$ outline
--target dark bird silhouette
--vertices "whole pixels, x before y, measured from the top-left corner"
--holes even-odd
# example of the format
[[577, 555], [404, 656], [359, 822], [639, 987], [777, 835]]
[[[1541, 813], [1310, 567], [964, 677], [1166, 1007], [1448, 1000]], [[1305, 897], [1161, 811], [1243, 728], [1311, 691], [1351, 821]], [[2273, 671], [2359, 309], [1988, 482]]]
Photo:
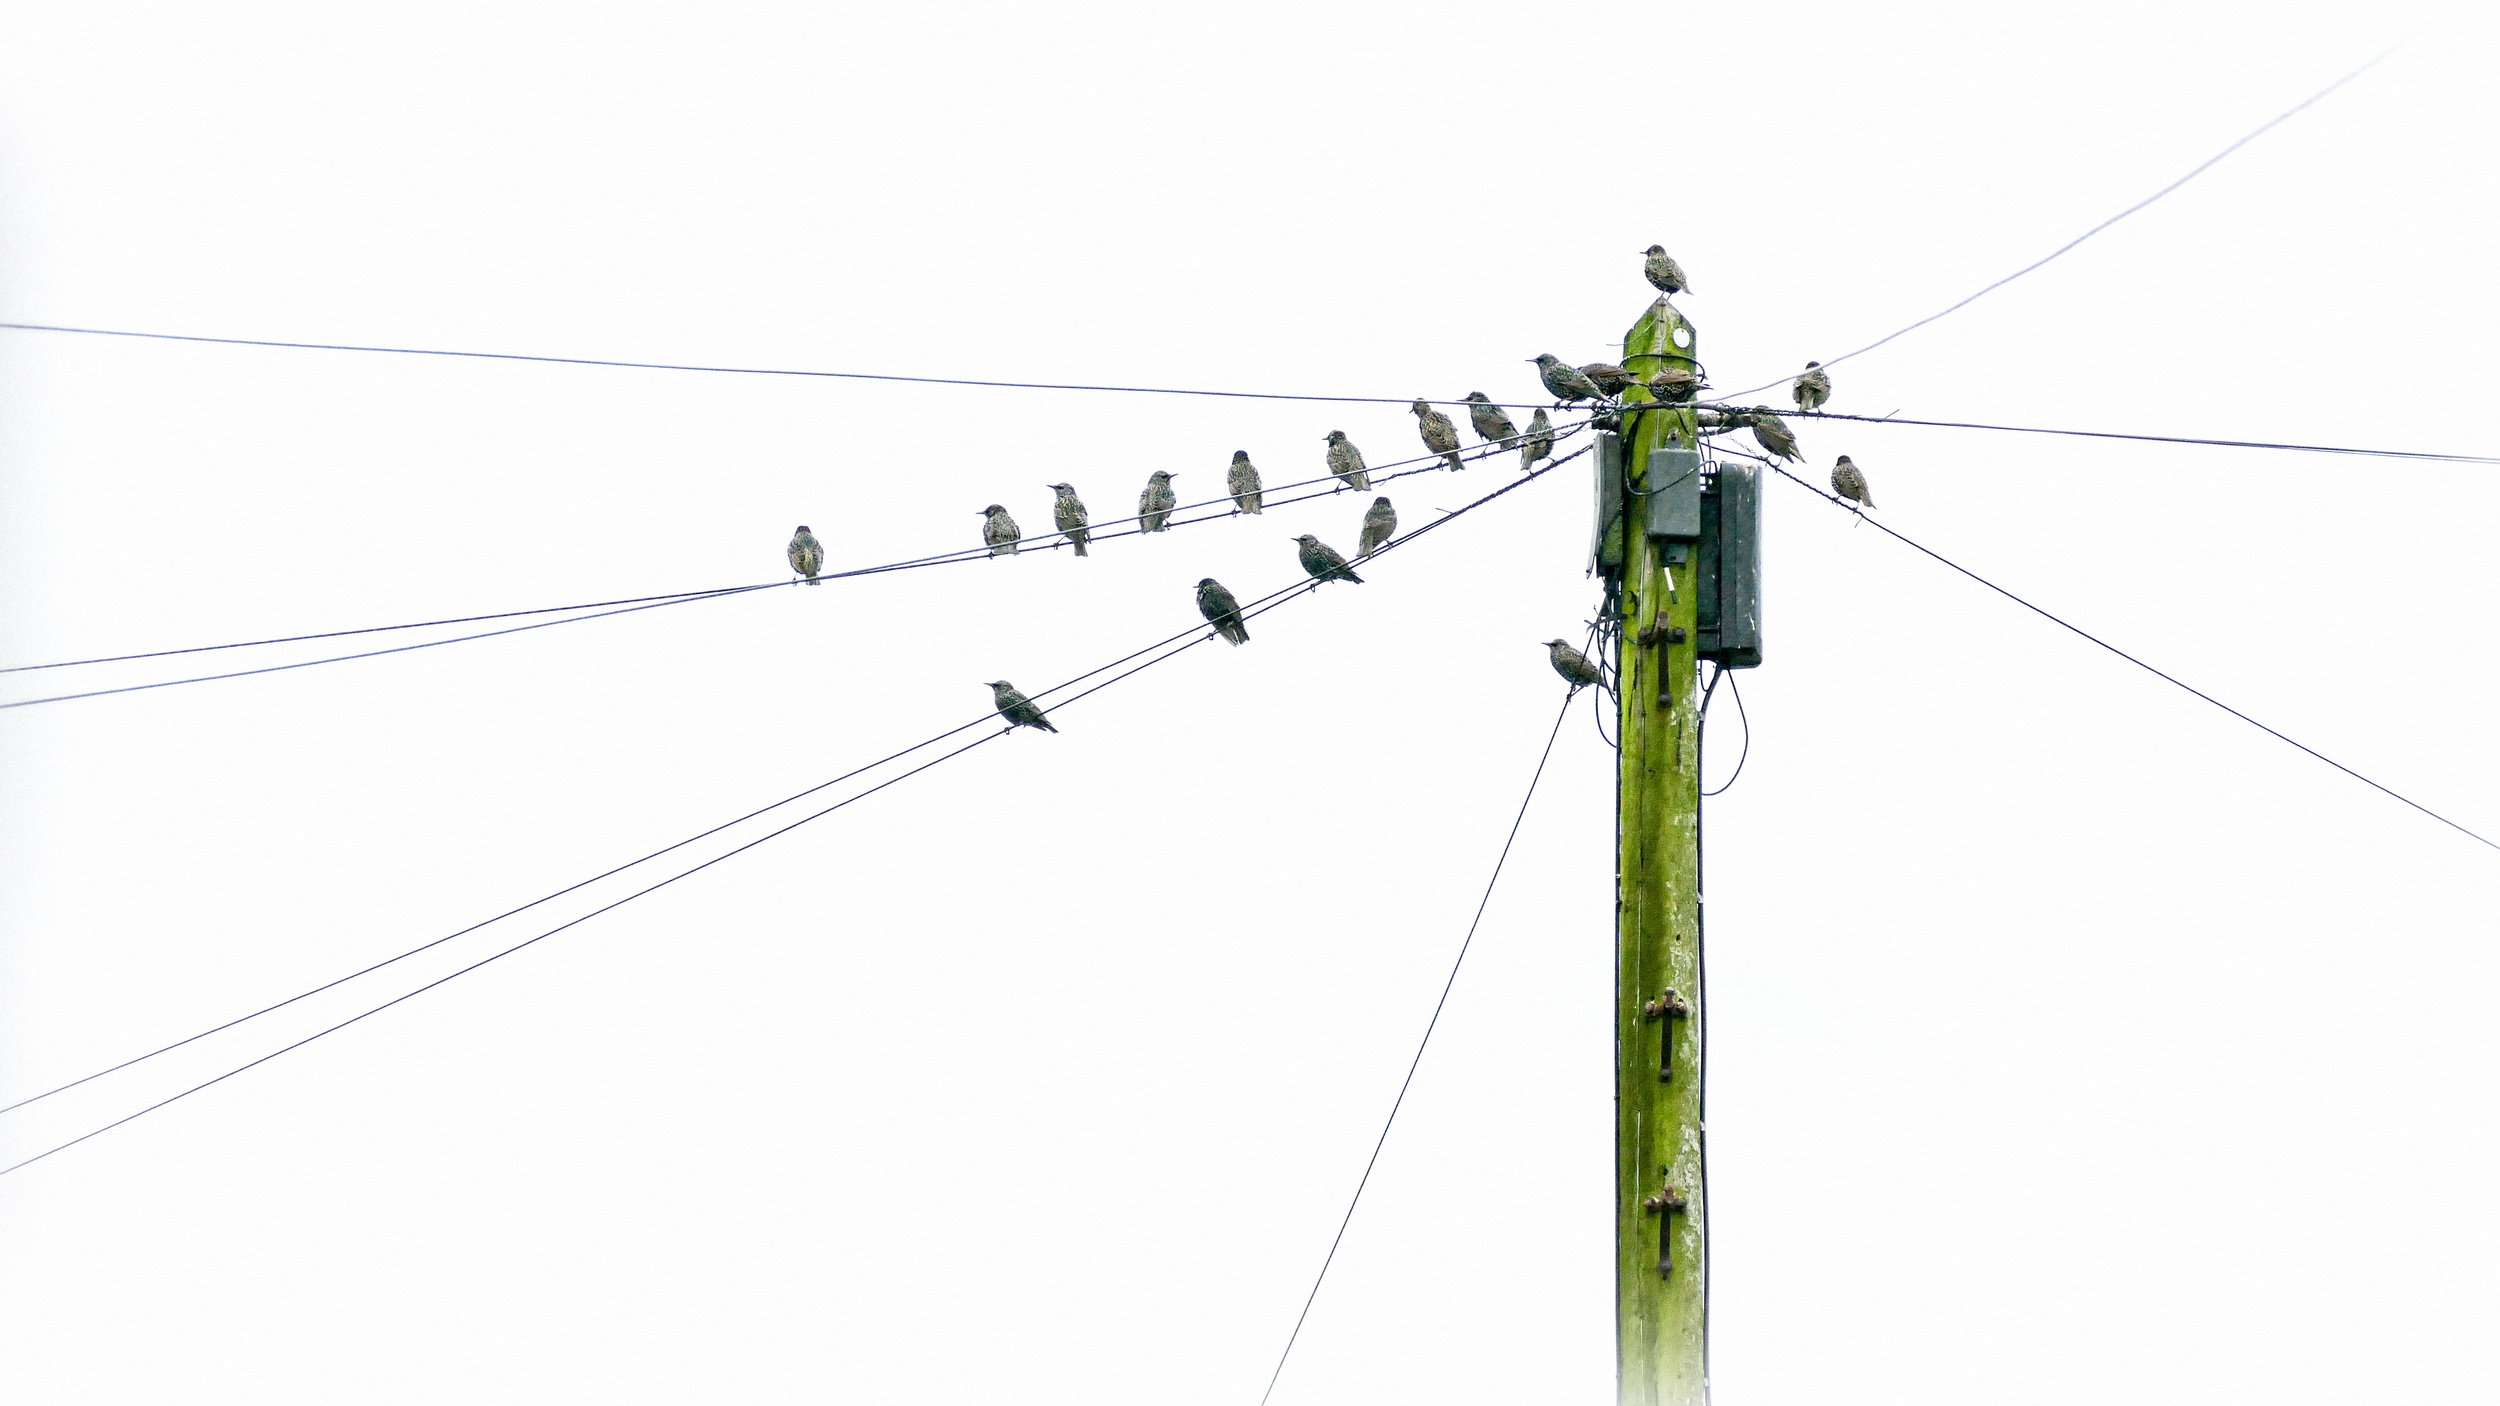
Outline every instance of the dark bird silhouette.
[[1227, 473], [1227, 490], [1235, 503], [1237, 512], [1255, 515], [1263, 514], [1263, 489], [1260, 477], [1245, 451], [1236, 450]]
[[1831, 482], [1834, 492], [1842, 498], [1856, 503], [1863, 509], [1875, 508], [1867, 482], [1862, 472], [1847, 455], [1841, 455], [1832, 470]]
[[1565, 404], [1580, 400], [1603, 399], [1603, 393], [1578, 369], [1562, 362], [1549, 353], [1530, 359], [1538, 366], [1543, 383], [1549, 392], [1557, 397], [1559, 402]]
[[1823, 370], [1818, 362], [1809, 361], [1804, 372], [1792, 382], [1792, 395], [1798, 409], [1807, 412], [1817, 411], [1830, 398], [1831, 383], [1827, 372]]
[[1463, 397], [1470, 407], [1469, 413], [1473, 429], [1484, 443], [1507, 448], [1515, 443], [1518, 432], [1514, 423], [1501, 406], [1492, 403], [1482, 391], [1473, 391]]
[[1619, 365], [1601, 362], [1588, 364], [1577, 368], [1580, 373], [1602, 393], [1609, 396], [1618, 395], [1629, 386], [1638, 383], [1632, 375]]
[[1326, 458], [1329, 471], [1343, 482], [1346, 487], [1358, 490], [1368, 490], [1370, 486], [1362, 454], [1341, 431], [1331, 430], [1326, 437], [1328, 446]]
[[986, 685], [993, 689], [994, 703], [998, 713], [1008, 721], [1011, 732], [1014, 727], [1029, 727], [1054, 733], [1058, 731], [1039, 707], [1033, 703], [1006, 681], [993, 681]]
[[1151, 474], [1148, 485], [1141, 493], [1139, 501], [1140, 529], [1145, 532], [1158, 532], [1166, 530], [1170, 516], [1176, 505], [1176, 496], [1171, 487], [1172, 472], [1157, 471]]
[[1221, 636], [1234, 645], [1245, 644], [1249, 638], [1238, 602], [1229, 590], [1212, 578], [1203, 578], [1197, 583], [1196, 602], [1202, 614]]
[[1545, 642], [1549, 650], [1549, 659], [1556, 672], [1568, 681], [1576, 692], [1578, 688], [1603, 683], [1603, 672], [1579, 650], [1560, 638]]
[[807, 525], [799, 525], [785, 550], [792, 569], [804, 577], [809, 585], [817, 584], [824, 558], [821, 546]]
[[993, 504], [986, 507], [982, 514], [985, 518], [983, 537], [993, 557], [1016, 553], [1021, 534], [1018, 526], [1002, 505]]
[[1342, 555], [1310, 534], [1302, 534], [1295, 539], [1299, 545], [1299, 559], [1305, 570], [1318, 584], [1337, 579], [1361, 585], [1363, 579], [1352, 571]]
[[1778, 458], [1793, 461], [1801, 461], [1799, 445], [1793, 433], [1777, 415], [1766, 410], [1756, 410], [1747, 415], [1747, 421], [1758, 444], [1766, 451]]
[[1358, 548], [1357, 559], [1366, 558], [1396, 533], [1397, 516], [1390, 499], [1380, 495], [1365, 514]]
[[1072, 544], [1075, 556], [1087, 557], [1090, 538], [1088, 511], [1070, 484], [1060, 483], [1049, 485], [1055, 492], [1054, 523]]
[[1411, 403], [1410, 409], [1417, 417], [1420, 437], [1428, 449], [1441, 455], [1452, 470], [1463, 470], [1465, 466], [1458, 453], [1460, 441], [1454, 422], [1420, 398]]
[[1660, 245], [1653, 244], [1645, 252], [1644, 272], [1649, 282], [1663, 294], [1674, 294], [1686, 292], [1689, 286], [1684, 272]]

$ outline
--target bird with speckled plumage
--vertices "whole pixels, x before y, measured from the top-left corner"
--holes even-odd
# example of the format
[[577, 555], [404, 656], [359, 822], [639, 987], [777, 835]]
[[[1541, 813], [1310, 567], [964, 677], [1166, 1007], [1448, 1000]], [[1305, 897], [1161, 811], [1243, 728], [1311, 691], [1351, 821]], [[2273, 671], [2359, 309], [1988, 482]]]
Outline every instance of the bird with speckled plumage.
[[1604, 394], [1579, 369], [1562, 362], [1549, 352], [1530, 359], [1538, 366], [1541, 379], [1547, 390], [1565, 404], [1581, 400], [1604, 399]]
[[1058, 731], [1038, 706], [1033, 703], [1006, 681], [990, 681], [987, 685], [993, 689], [995, 710], [1008, 721], [1010, 731], [1017, 727], [1027, 727], [1054, 733]]
[[1196, 586], [1196, 602], [1201, 613], [1221, 637], [1236, 646], [1246, 643], [1249, 638], [1238, 601], [1229, 590], [1212, 578], [1202, 578]]
[[1263, 515], [1263, 488], [1260, 476], [1245, 451], [1236, 450], [1227, 472], [1227, 490], [1235, 505], [1237, 514]]
[[1088, 547], [1090, 536], [1088, 511], [1072, 486], [1066, 483], [1047, 485], [1054, 490], [1055, 498], [1053, 510], [1055, 525], [1071, 544], [1076, 557], [1089, 556]]
[[1172, 472], [1156, 471], [1150, 475], [1148, 486], [1141, 492], [1139, 503], [1140, 529], [1145, 532], [1160, 532], [1167, 529], [1170, 516], [1176, 507], [1177, 499], [1171, 486]]
[[1344, 487], [1366, 492], [1370, 485], [1363, 456], [1342, 431], [1332, 430], [1326, 436], [1327, 446], [1326, 460], [1329, 471], [1343, 483]]
[[1832, 471], [1831, 482], [1835, 494], [1858, 505], [1862, 509], [1870, 509], [1875, 507], [1868, 484], [1861, 471], [1845, 453], [1839, 457]]
[[1361, 585], [1363, 579], [1352, 571], [1342, 555], [1310, 534], [1302, 534], [1295, 539], [1299, 546], [1299, 559], [1306, 572], [1314, 578], [1315, 586], [1335, 579]]
[[981, 511], [984, 518], [983, 537], [992, 557], [1015, 554], [1021, 537], [1020, 529], [1004, 507], [993, 503]]
[[1357, 555], [1357, 559], [1367, 558], [1396, 533], [1398, 519], [1390, 498], [1380, 495], [1366, 513], [1363, 520]]
[[1455, 425], [1450, 418], [1419, 398], [1412, 402], [1410, 409], [1417, 418], [1420, 437], [1428, 450], [1442, 455], [1445, 463], [1453, 470], [1463, 470], [1465, 466], [1458, 453], [1460, 442]]
[[818, 579], [824, 560], [823, 549], [807, 525], [798, 525], [787, 546], [786, 555], [792, 569], [803, 577], [809, 585], [819, 584]]
[[1545, 642], [1549, 652], [1549, 659], [1556, 672], [1570, 683], [1574, 692], [1583, 687], [1603, 683], [1603, 672], [1578, 649], [1561, 638]]

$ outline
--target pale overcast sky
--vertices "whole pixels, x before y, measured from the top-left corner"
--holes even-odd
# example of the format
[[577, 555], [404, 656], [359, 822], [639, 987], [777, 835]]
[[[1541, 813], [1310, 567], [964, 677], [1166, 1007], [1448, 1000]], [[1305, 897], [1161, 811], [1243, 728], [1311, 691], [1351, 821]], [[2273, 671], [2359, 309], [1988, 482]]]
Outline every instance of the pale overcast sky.
[[[1337, 395], [1536, 398], [1530, 356], [1606, 357], [1649, 300], [1638, 251], [1665, 242], [1718, 384], [1745, 387], [1874, 339], [2053, 249], [2433, 18], [2387, 63], [2056, 264], [1836, 372], [1835, 411], [2492, 454], [2493, 29], [2477, 16], [2327, 4], [1519, 6], [14, 4], [0, 29], [0, 321], [616, 358]], [[1012, 736], [0, 1183], [0, 1354], [12, 1403], [1256, 1402], [1370, 1147], [1561, 698], [1538, 643], [1589, 619], [1587, 473], [1576, 463], [1257, 623], [1244, 649], [1198, 648]], [[1742, 677], [1752, 755], [1709, 816], [1715, 1385], [1722, 1404], [2490, 1401], [2500, 1286], [2500, 1079], [2490, 1055], [2500, 857], [1777, 483], [1768, 491], [1766, 663]], [[1201, 575], [1254, 595], [1297, 580], [1292, 533], [1353, 545], [1352, 494], [1148, 539], [738, 597], [338, 665], [0, 714], [0, 1103], [443, 935], [984, 713], [992, 678], [1039, 689], [1191, 625]], [[777, 579], [791, 525], [812, 524], [836, 570], [972, 545], [989, 501], [1041, 528], [1056, 479], [1116, 517], [1155, 468], [1204, 499], [1242, 448], [1276, 481], [1317, 475], [1330, 428], [1386, 461], [1420, 450], [1403, 407], [941, 388], [0, 334], [0, 661], [18, 664]], [[1851, 453], [1897, 529], [2468, 826], [2500, 828], [2490, 594], [2500, 468], [1818, 423], [1802, 430], [1812, 468]], [[1611, 1400], [1611, 752], [1571, 720], [1397, 1128], [1274, 1398], [1278, 1404]], [[0, 1161], [38, 1151], [632, 890], [637, 870], [251, 1025], [0, 1119]], [[344, 652], [334, 643], [0, 678], [3, 699]], [[1511, 479], [1497, 464], [1389, 488], [1411, 526]]]

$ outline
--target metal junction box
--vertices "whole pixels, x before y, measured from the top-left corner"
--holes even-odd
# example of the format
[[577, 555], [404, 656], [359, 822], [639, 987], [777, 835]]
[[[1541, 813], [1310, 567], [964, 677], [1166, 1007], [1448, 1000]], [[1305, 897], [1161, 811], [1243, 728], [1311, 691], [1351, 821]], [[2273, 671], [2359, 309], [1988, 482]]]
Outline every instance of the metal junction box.
[[1697, 564], [1697, 655], [1729, 668], [1752, 668], [1762, 663], [1761, 547], [1762, 477], [1759, 467], [1743, 461], [1720, 461], [1699, 495], [1699, 531], [1695, 553]]
[[1645, 506], [1645, 528], [1650, 537], [1672, 542], [1694, 542], [1702, 536], [1701, 470], [1699, 453], [1694, 449], [1669, 447], [1653, 450], [1649, 455], [1639, 495]]

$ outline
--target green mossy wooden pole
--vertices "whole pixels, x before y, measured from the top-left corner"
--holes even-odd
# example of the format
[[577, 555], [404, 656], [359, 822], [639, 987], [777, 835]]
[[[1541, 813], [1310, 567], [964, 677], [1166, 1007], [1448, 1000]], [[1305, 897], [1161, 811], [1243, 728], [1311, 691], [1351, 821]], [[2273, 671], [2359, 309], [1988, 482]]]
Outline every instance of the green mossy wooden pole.
[[[1632, 411], [1647, 393], [1636, 387], [1624, 395], [1625, 480], [1631, 492], [1623, 520], [1622, 622], [1618, 640], [1619, 734], [1616, 1222], [1619, 1400], [1627, 1406], [1700, 1406], [1706, 1399], [1703, 1292], [1699, 1018], [1698, 750], [1695, 641], [1696, 595], [1689, 548], [1651, 537], [1645, 529], [1649, 454], [1660, 447], [1697, 445], [1695, 417], [1689, 408]], [[1662, 297], [1625, 337], [1623, 364], [1637, 378], [1696, 364], [1696, 333]]]

